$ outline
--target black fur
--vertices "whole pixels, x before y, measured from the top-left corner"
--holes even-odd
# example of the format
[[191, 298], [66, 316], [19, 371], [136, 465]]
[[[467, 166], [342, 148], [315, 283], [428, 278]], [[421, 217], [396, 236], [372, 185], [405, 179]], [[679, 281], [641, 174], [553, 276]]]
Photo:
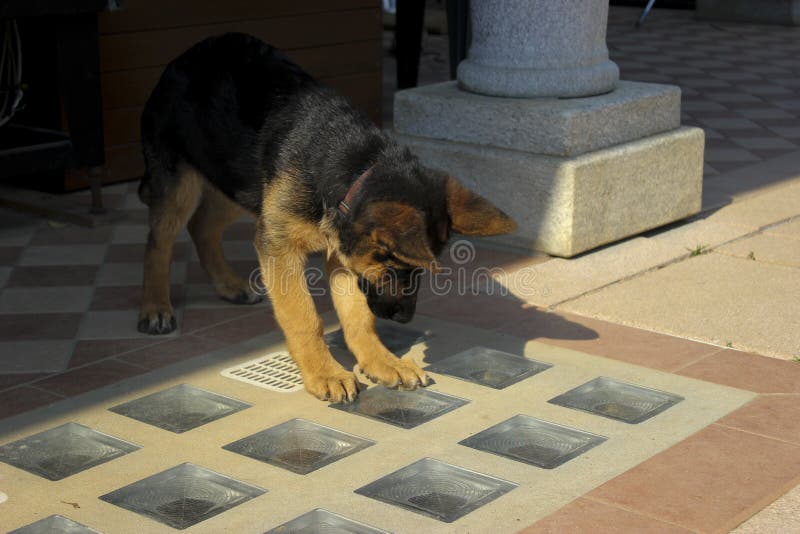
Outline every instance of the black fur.
[[[270, 222], [287, 216], [319, 225], [323, 220], [336, 231], [339, 252], [346, 257], [370, 255], [370, 234], [388, 222], [368, 216], [364, 208], [377, 201], [390, 201], [407, 205], [424, 215], [425, 230], [410, 239], [400, 238], [401, 244], [417, 243], [435, 256], [443, 250], [450, 228], [445, 175], [423, 168], [408, 150], [400, 147], [335, 91], [314, 79], [275, 48], [247, 34], [228, 34], [203, 40], [169, 64], [147, 102], [142, 117], [141, 127], [146, 169], [139, 191], [143, 201], [151, 205], [180, 177], [179, 167], [185, 164], [197, 170], [213, 186], [272, 228], [260, 237], [270, 249], [288, 237], [279, 223], [270, 226]], [[407, 323], [414, 315], [419, 276], [411, 265], [396, 261], [388, 250], [386, 257], [371, 256], [394, 276], [395, 291], [387, 291], [362, 278], [360, 282], [371, 310], [377, 316]], [[292, 175], [292, 194], [280, 196], [280, 206], [263, 206], [264, 195], [273, 180]], [[337, 208], [356, 179], [369, 168], [370, 175], [350, 201], [350, 212], [342, 217]]]
[[149, 167], [156, 165], [168, 172], [158, 173], [149, 168], [141, 187], [143, 197], [170, 185], [159, 182], [162, 176], [171, 176], [182, 161], [197, 169], [219, 190], [254, 214], [260, 214], [264, 186], [285, 168], [299, 171], [303, 189], [285, 209], [309, 221], [319, 222], [326, 213], [332, 214], [354, 180], [371, 165], [374, 171], [354, 200], [348, 217], [336, 217], [342, 252], [349, 253], [357, 240], [348, 221], [358, 218], [362, 206], [374, 200], [397, 200], [415, 206], [426, 214], [431, 248], [438, 255], [446, 239], [447, 218], [444, 177], [423, 169], [407, 149], [401, 148], [332, 89], [315, 80], [275, 48], [249, 35], [229, 34], [204, 40], [169, 64], [148, 101], [142, 117], [142, 141]]

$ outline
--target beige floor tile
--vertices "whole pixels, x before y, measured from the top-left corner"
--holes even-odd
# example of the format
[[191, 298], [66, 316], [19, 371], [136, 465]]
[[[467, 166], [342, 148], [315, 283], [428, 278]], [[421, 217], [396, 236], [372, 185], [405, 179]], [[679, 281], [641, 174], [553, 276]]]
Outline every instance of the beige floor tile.
[[683, 247], [669, 243], [662, 243], [652, 239], [635, 238], [569, 260], [557, 258], [534, 266], [524, 268], [500, 278], [499, 282], [507, 287], [512, 295], [528, 303], [543, 306], [550, 306], [579, 296], [587, 292], [669, 262], [689, 253]]
[[5, 209], [0, 209], [0, 245], [5, 246], [15, 246], [28, 244], [40, 222], [40, 219], [11, 210]]
[[725, 346], [730, 342], [734, 348], [785, 359], [800, 356], [800, 301], [797, 297], [800, 286], [800, 278], [796, 269], [711, 253], [698, 256], [614, 285], [566, 304], [558, 308], [576, 313]]
[[730, 224], [745, 225], [755, 229], [789, 219], [797, 216], [798, 206], [800, 206], [800, 184], [794, 182], [790, 185], [774, 188], [756, 196], [746, 197], [720, 209], [707, 217], [706, 221]]
[[[99, 286], [126, 286], [141, 285], [143, 278], [143, 262], [131, 263], [105, 263], [101, 265], [97, 275], [96, 284]], [[186, 279], [187, 273], [187, 263], [183, 262], [173, 262], [170, 267], [170, 279], [172, 284], [180, 284]]]
[[0, 294], [0, 313], [7, 314], [34, 313], [79, 312], [87, 310], [92, 297], [93, 290], [92, 286], [77, 286], [73, 287], [64, 286], [60, 287], [5, 288]]
[[770, 235], [776, 235], [797, 240], [800, 240], [800, 217], [791, 221], [784, 223], [765, 229], [764, 233]]
[[752, 231], [747, 227], [738, 225], [702, 220], [690, 222], [659, 233], [650, 235], [650, 239], [660, 243], [677, 246], [687, 251], [694, 250], [698, 247], [714, 247], [742, 236]]
[[29, 246], [23, 252], [18, 263], [19, 265], [28, 266], [53, 265], [95, 265], [101, 263], [105, 255], [106, 249], [106, 245], [66, 245], [63, 246], [54, 245], [50, 246]]
[[778, 235], [764, 234], [760, 234], [733, 242], [720, 247], [717, 251], [721, 253], [758, 262], [773, 263], [787, 266], [800, 267], [800, 241]]
[[0, 374], [38, 373], [63, 371], [67, 369], [73, 350], [74, 342], [70, 340], [33, 340], [29, 341], [0, 341]]

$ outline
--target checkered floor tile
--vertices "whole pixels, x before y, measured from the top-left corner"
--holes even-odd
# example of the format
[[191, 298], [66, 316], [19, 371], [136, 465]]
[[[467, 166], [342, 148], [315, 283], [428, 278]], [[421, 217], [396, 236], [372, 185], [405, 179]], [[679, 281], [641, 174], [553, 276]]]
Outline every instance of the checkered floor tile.
[[709, 133], [706, 155], [706, 177], [795, 151], [800, 147], [800, 131], [797, 127], [800, 108], [800, 43], [800, 27], [763, 26], [695, 20], [693, 11], [660, 9], [652, 12], [642, 27], [636, 29], [633, 24], [641, 11], [634, 8], [613, 8], [610, 13], [607, 41], [611, 58], [620, 66], [622, 79], [673, 84], [682, 87], [683, 124], [702, 127]]

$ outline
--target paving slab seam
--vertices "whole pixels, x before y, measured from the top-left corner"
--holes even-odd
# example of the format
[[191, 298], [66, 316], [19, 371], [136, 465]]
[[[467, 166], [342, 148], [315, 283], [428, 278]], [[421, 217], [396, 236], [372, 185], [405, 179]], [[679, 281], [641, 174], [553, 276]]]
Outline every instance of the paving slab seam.
[[[107, 361], [112, 360], [124, 364], [130, 365], [137, 368], [142, 369], [146, 371], [150, 371], [154, 369], [144, 366], [132, 361], [122, 360], [116, 357], [118, 356], [116, 355], [110, 357], [102, 359], [96, 361]], [[97, 362], [93, 362], [89, 365], [96, 363]], [[150, 348], [153, 346], [149, 346], [146, 348]]]
[[[215, 323], [196, 329], [190, 331], [182, 332], [182, 335], [193, 335], [204, 332], [204, 331], [242, 319], [248, 318], [264, 311], [265, 310], [258, 309], [255, 311], [238, 316]], [[181, 339], [180, 338], [172, 338], [175, 339]]]
[[[54, 402], [60, 402], [60, 400], [65, 400], [69, 397], [55, 391], [48, 390], [44, 388], [36, 386], [34, 382], [29, 384], [19, 386], [19, 388], [25, 387], [29, 388], [34, 389], [41, 392], [46, 393], [60, 397], [60, 399]], [[24, 412], [19, 412], [22, 413]]]
[[590, 496], [588, 493], [578, 498], [580, 498], [621, 510], [665, 524], [669, 525], [691, 532], [698, 534], [704, 534], [703, 532], [671, 521], [648, 514], [634, 508], [624, 506], [612, 501], [608, 501], [601, 498]]
[[800, 484], [800, 476], [793, 479], [782, 486], [780, 490], [770, 493], [750, 506], [744, 511], [733, 517], [727, 526], [723, 529], [718, 530], [719, 534], [727, 534], [731, 531], [745, 522], [752, 517], [789, 492], [794, 488]]
[[787, 440], [764, 434], [747, 430], [741, 428], [728, 425], [717, 421], [711, 425], [716, 425], [725, 428], [729, 430], [737, 431], [767, 439], [798, 447], [800, 446], [797, 442], [787, 441]]
[[548, 305], [547, 309], [553, 311], [558, 307], [613, 286], [623, 282], [626, 282], [641, 277], [641, 276], [664, 268], [668, 266], [682, 262], [692, 257], [691, 252], [687, 252], [670, 260], [635, 273], [626, 276], [619, 279], [588, 290], [583, 293], [576, 295], [555, 303]]
[[[771, 261], [759, 259], [757, 260], [751, 260], [753, 261], [757, 261], [762, 264], [767, 265], [778, 267], [791, 269], [796, 270], [800, 270], [800, 266], [783, 263], [775, 261]], [[727, 253], [724, 251], [718, 250], [720, 251], [715, 250], [714, 252], [728, 257], [741, 259], [741, 257], [734, 254]]]
[[[180, 339], [180, 337], [176, 338], [165, 338], [158, 340], [154, 340], [153, 343], [135, 347], [130, 349], [119, 351], [102, 358], [92, 361], [80, 366], [75, 366], [67, 370], [75, 369], [101, 361], [106, 360], [127, 354], [138, 350], [149, 349], [159, 345], [167, 343], [172, 340], [176, 339]], [[87, 341], [95, 341], [93, 340], [84, 340]]]
[[[704, 355], [692, 361], [686, 363], [668, 372], [676, 374], [682, 370], [690, 366], [700, 362], [720, 353], [721, 352], [727, 349], [727, 347], [720, 347], [716, 345], [702, 341], [698, 341], [711, 346], [717, 347], [719, 349]], [[690, 339], [688, 338], [678, 338], [681, 339]], [[670, 334], [663, 334], [666, 335], [672, 335]], [[676, 335], [671, 337], [677, 337]], [[696, 340], [690, 340], [697, 342]]]
[[27, 387], [59, 396], [65, 399], [68, 397], [54, 391], [37, 386], [36, 384], [62, 375], [70, 372], [86, 368], [102, 362], [113, 361], [132, 366], [147, 371], [151, 371], [151, 368], [142, 366], [135, 363], [117, 359], [117, 356], [138, 350], [153, 347], [165, 343], [165, 341], [156, 343], [152, 345], [148, 345], [102, 358], [94, 360], [78, 366], [70, 367], [60, 372], [49, 373], [47, 376], [40, 377], [26, 382], [15, 384], [14, 386], [0, 390], [0, 392], [6, 393], [17, 388]]
[[[691, 249], [687, 249], [687, 253], [676, 257], [668, 261], [653, 266], [584, 292], [555, 303], [548, 305], [546, 309], [554, 310], [558, 307], [613, 286], [620, 283], [632, 280], [647, 274], [684, 261], [692, 258], [696, 256]], [[788, 223], [800, 219], [800, 215], [790, 217], [758, 228], [747, 232], [733, 238], [705, 248], [701, 254], [706, 254], [717, 251], [720, 247], [761, 234], [768, 228]], [[769, 262], [762, 262], [785, 267], [797, 268], [798, 267]], [[731, 255], [718, 252], [727, 256], [736, 257]]]

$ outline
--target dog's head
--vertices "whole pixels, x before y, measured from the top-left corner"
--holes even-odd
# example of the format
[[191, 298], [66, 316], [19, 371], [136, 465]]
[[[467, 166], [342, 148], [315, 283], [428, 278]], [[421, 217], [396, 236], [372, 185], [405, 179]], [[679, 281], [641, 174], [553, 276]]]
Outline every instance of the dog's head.
[[420, 276], [426, 271], [436, 272], [439, 268], [437, 257], [443, 249], [451, 233], [475, 236], [488, 236], [513, 232], [516, 228], [514, 221], [488, 201], [465, 187], [455, 179], [427, 170], [417, 181], [422, 185], [392, 196], [385, 191], [366, 198], [355, 215], [340, 252], [343, 264], [359, 276], [360, 285], [372, 312], [378, 317], [405, 323], [414, 317]]

